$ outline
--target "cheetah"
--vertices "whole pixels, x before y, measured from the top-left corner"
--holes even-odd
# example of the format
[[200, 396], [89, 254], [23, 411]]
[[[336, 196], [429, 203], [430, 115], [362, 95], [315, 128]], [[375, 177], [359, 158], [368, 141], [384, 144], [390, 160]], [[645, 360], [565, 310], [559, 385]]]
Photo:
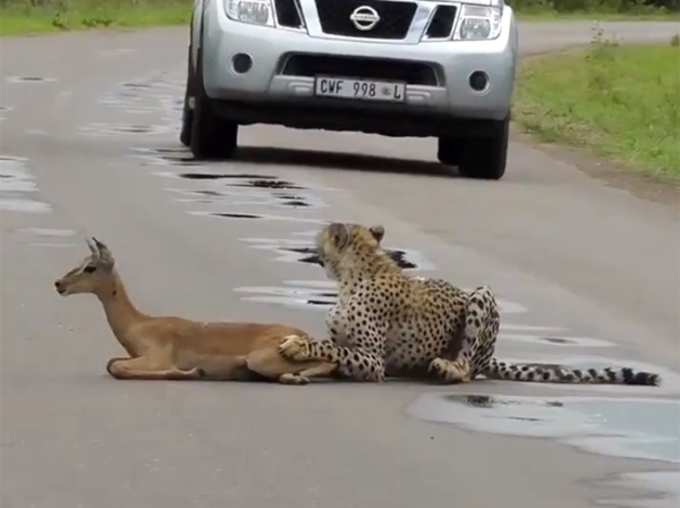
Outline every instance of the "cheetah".
[[408, 276], [383, 249], [381, 243], [385, 232], [382, 226], [366, 227], [358, 224], [332, 223], [322, 229], [317, 238], [318, 257], [328, 277], [339, 282], [337, 303], [328, 313], [326, 321], [330, 339], [315, 341], [305, 337], [289, 336], [279, 347], [283, 355], [295, 361], [313, 360], [330, 362], [338, 365], [337, 375], [359, 381], [383, 382], [386, 376], [411, 377], [428, 377], [446, 383], [466, 383], [481, 375], [489, 379], [562, 383], [586, 383], [656, 385], [661, 381], [657, 374], [635, 371], [629, 368], [612, 368], [580, 370], [552, 364], [523, 363], [517, 364], [500, 361], [493, 356], [499, 329], [499, 310], [495, 295], [489, 287], [481, 286], [469, 291], [461, 290], [445, 280]]

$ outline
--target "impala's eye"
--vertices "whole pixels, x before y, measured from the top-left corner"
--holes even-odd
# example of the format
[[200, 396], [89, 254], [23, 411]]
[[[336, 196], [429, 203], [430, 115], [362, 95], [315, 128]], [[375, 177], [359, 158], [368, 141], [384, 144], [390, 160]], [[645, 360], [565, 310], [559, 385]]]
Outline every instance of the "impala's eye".
[[89, 265], [85, 267], [83, 271], [86, 273], [91, 273], [95, 271], [96, 270], [96, 266]]

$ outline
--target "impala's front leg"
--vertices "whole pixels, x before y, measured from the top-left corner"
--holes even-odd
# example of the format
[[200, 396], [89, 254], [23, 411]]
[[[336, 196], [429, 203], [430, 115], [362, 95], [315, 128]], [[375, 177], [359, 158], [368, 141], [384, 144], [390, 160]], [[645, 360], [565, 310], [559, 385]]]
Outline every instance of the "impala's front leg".
[[339, 346], [328, 340], [317, 342], [312, 341], [307, 337], [303, 337], [296, 335], [288, 335], [278, 348], [283, 356], [295, 361], [317, 360], [336, 364], [341, 375], [359, 381], [373, 381], [382, 382], [385, 376], [384, 359], [379, 347], [375, 350], [361, 347], [351, 348]]
[[192, 380], [201, 379], [202, 375], [200, 369], [196, 368], [188, 370], [181, 370], [174, 366], [159, 365], [154, 359], [142, 356], [143, 357], [121, 359], [115, 358], [109, 361], [107, 365], [107, 370], [111, 376], [117, 379], [134, 379], [157, 380]]

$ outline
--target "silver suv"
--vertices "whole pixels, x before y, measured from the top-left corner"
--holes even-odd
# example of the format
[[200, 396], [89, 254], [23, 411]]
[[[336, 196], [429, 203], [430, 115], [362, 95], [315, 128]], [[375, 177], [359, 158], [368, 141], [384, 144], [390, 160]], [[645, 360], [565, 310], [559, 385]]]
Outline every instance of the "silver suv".
[[440, 162], [457, 166], [463, 175], [498, 180], [505, 172], [511, 99], [514, 86], [518, 39], [513, 10], [501, 0], [224, 0], [195, 0], [192, 16], [187, 79], [181, 140], [197, 158], [229, 157], [237, 146], [238, 126], [259, 123], [279, 124], [291, 127], [359, 131], [394, 136], [437, 136]]

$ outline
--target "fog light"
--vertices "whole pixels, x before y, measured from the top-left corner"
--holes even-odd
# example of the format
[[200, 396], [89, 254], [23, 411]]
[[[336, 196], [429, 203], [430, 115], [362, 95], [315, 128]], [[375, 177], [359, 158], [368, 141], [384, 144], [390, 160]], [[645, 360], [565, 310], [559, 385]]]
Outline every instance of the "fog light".
[[252, 58], [247, 54], [241, 53], [237, 53], [233, 58], [233, 67], [236, 72], [240, 74], [246, 73], [251, 69], [252, 65]]
[[476, 91], [482, 91], [486, 89], [488, 85], [488, 80], [489, 82], [488, 76], [485, 72], [479, 71], [475, 71], [470, 75], [469, 80], [470, 86]]

